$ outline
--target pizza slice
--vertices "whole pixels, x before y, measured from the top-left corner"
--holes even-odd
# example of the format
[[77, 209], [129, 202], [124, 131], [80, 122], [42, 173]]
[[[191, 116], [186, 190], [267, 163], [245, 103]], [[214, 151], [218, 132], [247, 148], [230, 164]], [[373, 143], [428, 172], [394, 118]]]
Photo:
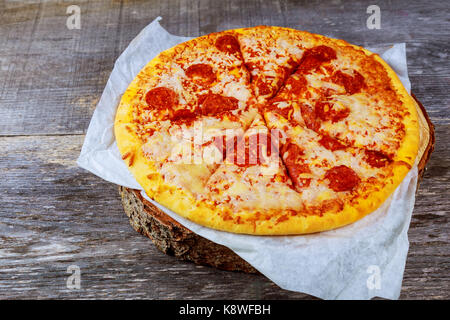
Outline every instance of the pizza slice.
[[304, 49], [302, 45], [302, 40], [308, 35], [296, 33], [289, 29], [274, 27], [259, 26], [259, 27], [238, 30], [239, 33], [238, 38], [242, 54], [246, 66], [251, 74], [252, 86], [254, 93], [258, 98], [258, 102], [263, 103], [276, 94], [279, 89], [287, 77], [294, 71], [302, 57]]
[[[296, 190], [300, 196], [307, 212], [321, 215], [326, 212], [339, 212], [346, 206], [355, 206], [361, 204], [368, 206], [374, 205], [371, 201], [365, 199], [376, 199], [376, 193], [388, 186], [398, 170], [407, 171], [411, 168], [407, 165], [396, 163], [386, 158], [380, 158], [377, 152], [349, 146], [329, 136], [323, 135], [300, 125], [291, 126], [284, 118], [275, 113], [266, 115], [274, 126], [284, 130], [280, 144], [281, 156]], [[371, 198], [367, 198], [373, 193]]]
[[[267, 216], [267, 219], [275, 219], [284, 211], [299, 211], [302, 207], [302, 202], [298, 194], [294, 189], [279, 156], [278, 147], [278, 136], [268, 130], [261, 116], [258, 115], [243, 136], [233, 142], [227, 146], [225, 160], [209, 179], [207, 185], [207, 189], [214, 204], [220, 210], [220, 214], [239, 223], [247, 219], [259, 220], [263, 216]], [[245, 212], [249, 214], [239, 214]]]
[[[375, 151], [383, 156], [393, 160], [405, 161], [412, 165], [414, 159], [406, 157], [399, 156], [397, 152], [405, 139], [406, 127], [412, 117], [408, 108], [402, 108], [402, 98], [409, 100], [408, 96], [400, 97], [392, 91], [393, 84], [381, 62], [369, 57], [363, 52], [352, 47], [335, 45], [331, 46], [320, 45], [306, 50], [301, 62], [295, 73], [290, 76], [281, 90], [271, 101], [268, 107], [292, 122], [342, 141], [346, 144]], [[317, 56], [317, 52], [321, 52], [322, 58], [307, 58]], [[348, 58], [352, 52], [351, 62]], [[376, 77], [371, 75], [376, 72]]]
[[253, 96], [250, 87], [250, 75], [244, 64], [238, 41], [234, 32], [230, 31], [225, 33], [215, 33], [186, 42], [172, 59], [172, 65], [174, 69], [174, 74], [181, 79], [183, 94], [197, 97], [209, 93], [232, 97], [240, 101], [247, 101]]
[[295, 70], [286, 80], [276, 96], [277, 99], [290, 101], [307, 100], [315, 100], [323, 96], [327, 96], [336, 90], [338, 90], [337, 85], [320, 81], [322, 80], [318, 75], [329, 72], [337, 58], [336, 52], [333, 48], [323, 45], [317, 45], [304, 50], [302, 57]]
[[237, 40], [231, 33], [212, 34], [191, 40], [180, 45], [163, 52], [143, 69], [138, 75], [134, 81], [133, 91], [128, 90], [127, 95], [135, 100], [130, 103], [141, 106], [147, 106], [147, 108], [139, 108], [146, 113], [136, 115], [136, 117], [143, 117], [142, 122], [148, 124], [157, 121], [174, 121], [186, 119], [194, 119], [200, 116], [208, 116], [215, 115], [217, 110], [216, 105], [227, 106], [224, 112], [237, 109], [242, 109], [250, 110], [255, 102], [250, 85], [250, 75], [244, 65]]

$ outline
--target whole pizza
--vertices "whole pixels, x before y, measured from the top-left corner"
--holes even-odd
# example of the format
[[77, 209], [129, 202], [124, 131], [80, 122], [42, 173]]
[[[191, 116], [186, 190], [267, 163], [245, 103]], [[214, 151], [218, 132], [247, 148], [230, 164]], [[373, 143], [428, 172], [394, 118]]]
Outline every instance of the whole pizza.
[[118, 147], [127, 166], [149, 197], [178, 214], [201, 225], [230, 232], [263, 235], [303, 234], [328, 230], [352, 223], [378, 208], [392, 193], [415, 163], [419, 142], [419, 126], [415, 102], [405, 89], [392, 69], [377, 55], [347, 42], [288, 28], [260, 26], [214, 33], [185, 42], [161, 53], [146, 65], [132, 82], [122, 97], [115, 120], [115, 134]]

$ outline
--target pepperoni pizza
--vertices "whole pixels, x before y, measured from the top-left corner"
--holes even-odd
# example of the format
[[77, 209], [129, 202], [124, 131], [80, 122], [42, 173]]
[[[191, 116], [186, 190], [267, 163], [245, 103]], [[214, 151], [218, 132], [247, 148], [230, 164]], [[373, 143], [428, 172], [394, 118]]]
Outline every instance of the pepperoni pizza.
[[286, 28], [261, 26], [214, 33], [185, 42], [161, 53], [143, 68], [123, 95], [115, 120], [115, 133], [118, 147], [127, 166], [151, 198], [180, 215], [205, 226], [230, 232], [265, 235], [300, 234], [329, 230], [354, 222], [379, 207], [391, 194], [414, 164], [419, 144], [419, 129], [415, 103], [390, 67], [377, 55], [344, 41]]

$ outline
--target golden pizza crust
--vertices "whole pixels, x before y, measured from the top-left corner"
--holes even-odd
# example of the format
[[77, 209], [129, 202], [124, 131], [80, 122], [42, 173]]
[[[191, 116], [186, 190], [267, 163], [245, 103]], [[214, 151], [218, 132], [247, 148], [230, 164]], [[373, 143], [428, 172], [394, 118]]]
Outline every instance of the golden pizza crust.
[[[259, 210], [233, 212], [233, 218], [241, 217], [239, 224], [235, 219], [225, 219], [221, 211], [210, 202], [197, 200], [194, 195], [187, 191], [169, 184], [165, 181], [156, 168], [155, 164], [145, 157], [142, 148], [142, 142], [135, 132], [133, 125], [132, 102], [140, 88], [138, 77], [132, 81], [122, 98], [117, 111], [114, 128], [117, 143], [119, 150], [131, 172], [150, 198], [183, 217], [204, 226], [229, 232], [259, 235], [282, 235], [311, 233], [333, 229], [355, 222], [376, 209], [388, 198], [404, 178], [415, 162], [419, 144], [419, 123], [414, 99], [408, 94], [395, 73], [379, 56], [359, 47], [351, 45], [356, 49], [363, 50], [366, 55], [372, 56], [383, 65], [402, 101], [409, 111], [409, 115], [404, 120], [406, 132], [405, 138], [394, 160], [400, 164], [393, 166], [393, 174], [388, 183], [380, 190], [375, 187], [367, 198], [361, 198], [351, 205], [345, 204], [343, 210], [337, 213], [325, 212], [321, 215], [293, 215], [279, 212], [266, 215], [266, 219], [258, 220], [246, 218], [253, 217]], [[148, 74], [155, 66], [169, 60], [172, 55], [183, 50], [184, 47], [189, 45], [189, 41], [165, 51], [148, 63], [141, 72]], [[310, 39], [315, 38], [319, 44], [323, 40], [349, 46], [346, 42], [304, 32], [280, 27], [257, 27], [292, 32], [301, 32]], [[252, 28], [225, 31], [227, 32], [244, 33]], [[284, 215], [288, 219], [280, 219]]]

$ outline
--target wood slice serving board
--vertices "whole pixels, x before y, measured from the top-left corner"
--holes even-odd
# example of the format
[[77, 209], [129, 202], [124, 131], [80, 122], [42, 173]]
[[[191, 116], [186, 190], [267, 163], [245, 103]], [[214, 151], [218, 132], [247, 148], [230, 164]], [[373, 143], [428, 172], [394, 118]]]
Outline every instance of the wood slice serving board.
[[[177, 222], [141, 196], [140, 191], [120, 186], [119, 190], [125, 212], [130, 219], [130, 223], [136, 231], [150, 238], [157, 247], [161, 251], [181, 259], [191, 261], [197, 264], [212, 266], [220, 269], [232, 271], [240, 271], [248, 273], [257, 273], [257, 270], [227, 247], [217, 244], [194, 233]], [[419, 115], [421, 130], [420, 144], [418, 157], [420, 159], [418, 164], [419, 174], [419, 183], [423, 176], [426, 164], [428, 161], [434, 148], [435, 138], [434, 131], [434, 127], [429, 118], [424, 107], [413, 94], [413, 96], [417, 103], [417, 110]]]

